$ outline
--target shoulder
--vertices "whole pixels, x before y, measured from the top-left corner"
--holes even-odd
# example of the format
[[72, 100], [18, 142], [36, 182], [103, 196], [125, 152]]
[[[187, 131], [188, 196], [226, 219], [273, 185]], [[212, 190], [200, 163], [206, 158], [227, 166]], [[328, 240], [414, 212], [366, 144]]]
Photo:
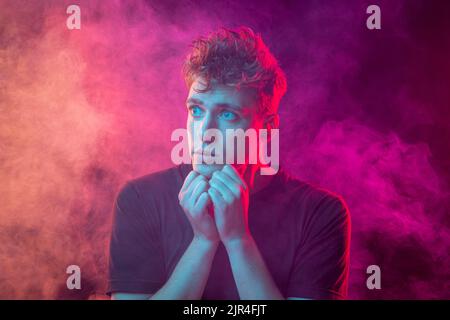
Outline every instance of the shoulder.
[[339, 194], [328, 189], [313, 183], [307, 182], [291, 176], [285, 181], [285, 186], [289, 186], [292, 190], [293, 205], [292, 216], [291, 216], [298, 231], [298, 240], [297, 245], [311, 246], [316, 247], [319, 243], [326, 244], [330, 250], [339, 250], [343, 251], [347, 250], [350, 239], [351, 229], [351, 221], [350, 212], [344, 198]]
[[325, 217], [329, 219], [341, 217], [345, 219], [349, 219], [349, 210], [347, 204], [342, 195], [339, 194], [324, 187], [298, 178], [285, 171], [282, 171], [281, 175], [284, 191], [290, 193], [296, 205], [300, 210], [300, 212], [315, 216], [315, 218]]
[[178, 204], [177, 197], [182, 181], [182, 177], [188, 169], [180, 165], [151, 173], [127, 180], [120, 186], [115, 198], [114, 205], [114, 215], [118, 224], [126, 225], [132, 223], [137, 223], [141, 225], [160, 225], [160, 208], [170, 208], [163, 212], [173, 212], [172, 207]]
[[125, 198], [136, 197], [140, 198], [152, 195], [157, 197], [159, 195], [170, 194], [177, 191], [181, 186], [187, 171], [190, 169], [183, 165], [178, 165], [147, 174], [127, 180], [120, 188], [118, 194], [118, 198]]

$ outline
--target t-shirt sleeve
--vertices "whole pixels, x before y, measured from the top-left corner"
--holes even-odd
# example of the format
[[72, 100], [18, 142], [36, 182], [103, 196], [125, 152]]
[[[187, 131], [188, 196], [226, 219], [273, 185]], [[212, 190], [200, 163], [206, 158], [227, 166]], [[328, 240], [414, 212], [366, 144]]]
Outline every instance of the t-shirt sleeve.
[[348, 286], [349, 259], [351, 224], [349, 211], [342, 197], [325, 196], [302, 227], [302, 236], [297, 246], [293, 265], [287, 290], [287, 297], [294, 297], [314, 299], [346, 299]]
[[165, 270], [160, 233], [160, 222], [156, 210], [149, 205], [144, 205], [142, 196], [130, 180], [120, 190], [114, 202], [113, 219], [109, 250], [109, 273], [107, 294], [109, 295], [113, 292], [144, 293], [152, 294], [159, 290], [165, 282]]

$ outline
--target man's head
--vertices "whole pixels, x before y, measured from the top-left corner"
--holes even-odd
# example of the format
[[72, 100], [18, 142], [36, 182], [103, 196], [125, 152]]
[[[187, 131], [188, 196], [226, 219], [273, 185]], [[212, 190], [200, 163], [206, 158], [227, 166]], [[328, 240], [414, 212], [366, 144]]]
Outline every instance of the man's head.
[[[286, 91], [286, 79], [276, 60], [263, 42], [259, 35], [255, 35], [251, 29], [242, 27], [234, 30], [222, 28], [218, 31], [196, 40], [192, 43], [192, 49], [185, 62], [183, 69], [184, 78], [189, 91], [186, 103], [188, 110], [187, 128], [189, 135], [189, 143], [191, 155], [196, 158], [195, 152], [200, 150], [193, 148], [197, 145], [204, 149], [208, 142], [202, 139], [204, 132], [208, 129], [218, 129], [225, 138], [227, 129], [270, 129], [278, 127], [278, 117], [277, 113], [280, 100]], [[215, 170], [220, 170], [223, 165], [211, 164], [200, 164], [193, 160], [194, 170], [209, 177]], [[221, 152], [226, 158], [226, 149]]]

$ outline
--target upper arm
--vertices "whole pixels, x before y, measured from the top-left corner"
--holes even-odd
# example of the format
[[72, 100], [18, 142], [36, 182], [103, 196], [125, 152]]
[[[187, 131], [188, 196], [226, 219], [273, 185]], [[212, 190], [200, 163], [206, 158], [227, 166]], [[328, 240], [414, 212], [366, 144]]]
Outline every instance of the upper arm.
[[121, 188], [116, 198], [114, 205], [114, 217], [110, 240], [109, 269], [109, 282], [108, 292], [117, 292], [121, 293], [132, 292], [155, 292], [161, 288], [165, 281], [165, 268], [162, 244], [159, 233], [160, 227], [158, 219], [158, 213], [149, 206], [146, 206], [140, 193], [130, 181]]
[[309, 220], [307, 228], [303, 230], [303, 239], [297, 246], [286, 295], [289, 297], [306, 297], [316, 299], [341, 299], [346, 298], [348, 282], [349, 260], [350, 225], [350, 218], [348, 209], [343, 199], [329, 196], [321, 200]]
[[111, 300], [146, 300], [150, 299], [153, 295], [154, 294], [133, 293], [115, 292], [111, 294]]

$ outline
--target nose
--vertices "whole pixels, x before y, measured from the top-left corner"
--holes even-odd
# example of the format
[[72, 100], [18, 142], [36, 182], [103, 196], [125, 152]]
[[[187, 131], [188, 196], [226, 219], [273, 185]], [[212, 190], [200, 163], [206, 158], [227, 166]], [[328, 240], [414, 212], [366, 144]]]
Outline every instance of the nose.
[[[201, 126], [199, 132], [201, 134], [201, 138], [202, 142], [205, 136], [205, 132], [209, 129], [216, 129], [217, 127], [216, 121], [215, 120], [211, 113], [207, 113], [203, 119], [202, 118]], [[209, 141], [204, 141], [208, 144], [211, 142]]]
[[203, 119], [201, 125], [201, 130], [203, 135], [205, 131], [209, 129], [216, 128], [216, 124], [214, 118], [210, 112], [208, 112]]

